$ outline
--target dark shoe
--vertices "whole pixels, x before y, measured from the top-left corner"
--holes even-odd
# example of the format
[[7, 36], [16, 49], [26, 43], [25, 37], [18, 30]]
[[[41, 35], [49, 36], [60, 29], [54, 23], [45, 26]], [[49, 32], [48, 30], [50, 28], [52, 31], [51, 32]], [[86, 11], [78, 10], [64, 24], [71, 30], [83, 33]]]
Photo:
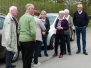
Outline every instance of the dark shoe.
[[64, 56], [66, 53], [63, 53]]
[[11, 68], [15, 68], [16, 66], [17, 65], [12, 65]]
[[71, 52], [69, 52], [69, 55], [71, 55]]
[[42, 57], [41, 53], [40, 55], [39, 53], [39, 57]]
[[81, 51], [77, 51], [76, 54], [79, 54], [80, 52]]
[[48, 55], [49, 54], [45, 53], [45, 56], [48, 57]]
[[83, 52], [83, 54], [88, 55], [88, 53], [87, 52]]

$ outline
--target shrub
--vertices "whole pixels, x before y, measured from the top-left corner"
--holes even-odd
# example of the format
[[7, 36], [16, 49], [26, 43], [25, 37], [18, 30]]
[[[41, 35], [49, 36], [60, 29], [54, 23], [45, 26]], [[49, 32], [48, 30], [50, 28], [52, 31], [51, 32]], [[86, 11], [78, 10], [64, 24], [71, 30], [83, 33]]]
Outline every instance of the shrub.
[[30, 0], [32, 1], [28, 0], [0, 0], [0, 13], [8, 14], [7, 13], [9, 12], [9, 7], [13, 5], [17, 7], [18, 8], [18, 12], [17, 19], [19, 19], [21, 15], [23, 15], [25, 12], [25, 7], [27, 3], [31, 3], [34, 4], [36, 10], [40, 10], [38, 11], [44, 10], [48, 12], [49, 13], [58, 13], [58, 11], [62, 9], [62, 5], [60, 4], [55, 3], [51, 2], [41, 1], [36, 1]]

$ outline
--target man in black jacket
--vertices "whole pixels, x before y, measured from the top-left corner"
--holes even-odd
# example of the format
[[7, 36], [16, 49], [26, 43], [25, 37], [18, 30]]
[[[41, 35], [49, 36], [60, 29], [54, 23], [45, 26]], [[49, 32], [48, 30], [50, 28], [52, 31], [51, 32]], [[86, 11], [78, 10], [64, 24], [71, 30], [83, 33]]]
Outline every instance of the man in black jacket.
[[[47, 51], [47, 42], [48, 32], [50, 28], [50, 25], [49, 20], [46, 16], [46, 11], [43, 10], [41, 13], [41, 17], [40, 18], [45, 26], [46, 28], [46, 29], [43, 33], [42, 31], [42, 36], [44, 47], [44, 52], [45, 56], [49, 57], [48, 56]], [[41, 48], [42, 42], [41, 42], [39, 50], [39, 57], [42, 57], [41, 52]]]
[[79, 10], [75, 12], [73, 18], [73, 22], [76, 28], [77, 42], [78, 52], [77, 50], [76, 54], [79, 54], [81, 50], [80, 39], [80, 33], [82, 33], [82, 38], [83, 50], [83, 54], [88, 55], [88, 53], [86, 51], [86, 28], [88, 24], [89, 20], [86, 12], [81, 9], [83, 9], [83, 5], [81, 4], [80, 4], [77, 6], [77, 10]]

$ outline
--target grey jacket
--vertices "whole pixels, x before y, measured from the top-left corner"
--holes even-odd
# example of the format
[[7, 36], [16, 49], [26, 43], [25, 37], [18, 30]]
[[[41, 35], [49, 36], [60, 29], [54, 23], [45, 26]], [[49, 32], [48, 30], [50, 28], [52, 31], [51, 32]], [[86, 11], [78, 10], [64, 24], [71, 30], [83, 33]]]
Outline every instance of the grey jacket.
[[46, 29], [42, 21], [40, 20], [42, 19], [40, 19], [35, 16], [34, 17], [36, 24], [36, 40], [38, 41], [42, 41], [42, 34], [41, 34], [43, 30], [44, 32]]

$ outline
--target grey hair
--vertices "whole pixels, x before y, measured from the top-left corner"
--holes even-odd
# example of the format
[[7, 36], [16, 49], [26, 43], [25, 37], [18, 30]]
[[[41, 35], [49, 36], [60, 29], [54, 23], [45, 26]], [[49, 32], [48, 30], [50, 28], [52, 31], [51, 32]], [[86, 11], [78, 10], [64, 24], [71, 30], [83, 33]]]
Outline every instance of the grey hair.
[[69, 14], [69, 10], [67, 9], [65, 9], [64, 12], [68, 12]]
[[46, 14], [46, 12], [47, 11], [43, 10], [42, 9], [41, 14]]
[[59, 13], [64, 15], [66, 13], [62, 10], [60, 11], [59, 12]]
[[27, 4], [26, 6], [26, 10], [30, 8], [32, 8], [33, 4]]
[[16, 6], [12, 6], [9, 8], [9, 13], [10, 13], [12, 9], [13, 11], [16, 7], [17, 10], [17, 7]]
[[80, 6], [83, 8], [83, 5], [82, 4], [78, 4], [77, 7]]

